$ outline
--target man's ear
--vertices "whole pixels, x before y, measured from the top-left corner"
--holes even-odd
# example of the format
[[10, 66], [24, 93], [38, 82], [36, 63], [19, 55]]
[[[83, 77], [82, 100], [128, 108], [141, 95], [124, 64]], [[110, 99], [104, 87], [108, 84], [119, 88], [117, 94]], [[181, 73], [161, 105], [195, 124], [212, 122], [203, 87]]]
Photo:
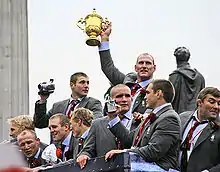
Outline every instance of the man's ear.
[[36, 139], [37, 144], [40, 144], [40, 140], [41, 139], [37, 138]]
[[135, 67], [135, 72], [137, 72], [137, 67], [135, 63], [134, 69]]
[[156, 93], [158, 98], [164, 97], [163, 96], [163, 94], [162, 90], [157, 90], [157, 92]]
[[65, 126], [65, 131], [71, 130], [70, 129], [70, 124], [67, 123], [63, 126]]
[[202, 100], [200, 99], [198, 99], [197, 102], [197, 106], [200, 106], [202, 104]]
[[70, 82], [70, 87], [72, 88], [75, 84], [72, 82]]

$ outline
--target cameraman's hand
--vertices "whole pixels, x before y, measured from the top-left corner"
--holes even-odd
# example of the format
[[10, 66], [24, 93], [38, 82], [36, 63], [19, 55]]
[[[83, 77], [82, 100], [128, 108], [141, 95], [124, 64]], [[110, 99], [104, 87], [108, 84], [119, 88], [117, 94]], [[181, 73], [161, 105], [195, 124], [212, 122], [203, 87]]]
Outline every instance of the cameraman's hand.
[[40, 99], [39, 103], [45, 103], [49, 96], [50, 95], [40, 95]]
[[112, 113], [106, 112], [106, 113], [111, 121], [113, 119], [116, 117], [117, 117], [121, 110], [121, 106], [117, 104], [115, 104], [115, 105], [117, 109], [115, 112], [110, 112]]

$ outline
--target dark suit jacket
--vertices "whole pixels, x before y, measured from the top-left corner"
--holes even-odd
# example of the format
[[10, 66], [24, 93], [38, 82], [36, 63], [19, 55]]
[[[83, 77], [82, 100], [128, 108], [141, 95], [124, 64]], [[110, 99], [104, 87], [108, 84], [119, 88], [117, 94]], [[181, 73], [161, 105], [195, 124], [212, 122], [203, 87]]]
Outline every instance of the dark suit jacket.
[[26, 160], [27, 160], [28, 167], [33, 168], [38, 167], [44, 165], [46, 165], [48, 163], [43, 159], [41, 157], [43, 151], [44, 150], [40, 149], [40, 153], [37, 159], [33, 161], [35, 162], [31, 163], [28, 161], [28, 157]]
[[[35, 127], [40, 128], [44, 128], [48, 127], [49, 119], [52, 115], [59, 113], [66, 114], [66, 111], [68, 107], [69, 101], [69, 99], [67, 99], [53, 104], [53, 105], [52, 109], [47, 112], [49, 113], [46, 113], [46, 103], [40, 104], [39, 105], [38, 100], [35, 104], [35, 108], [34, 121]], [[100, 101], [91, 97], [84, 97], [77, 107], [78, 108], [83, 107], [88, 109], [92, 111], [94, 116], [94, 119], [102, 117], [102, 106]]]
[[[123, 83], [127, 85], [131, 88], [134, 84], [137, 79], [137, 74], [133, 72], [126, 75], [124, 74], [115, 67], [110, 53], [110, 50], [104, 50], [106, 51], [101, 51], [99, 52], [101, 65], [102, 70], [106, 76], [113, 85], [121, 84]], [[146, 111], [146, 107], [144, 97], [139, 95], [136, 99], [133, 107], [132, 112], [138, 112], [143, 114]]]
[[[201, 172], [201, 171], [206, 169], [210, 172], [219, 172], [220, 170], [220, 129], [218, 126], [211, 122], [209, 122], [200, 135], [190, 155], [188, 162], [187, 172]], [[194, 112], [192, 112], [188, 111], [181, 114], [180, 115], [181, 123], [182, 127], [181, 132], [181, 139], [187, 126], [191, 119]]]
[[77, 138], [72, 135], [70, 141], [70, 143], [68, 151], [66, 152], [65, 153], [66, 160], [75, 159], [78, 153], [78, 145], [79, 141], [78, 143], [78, 138]]
[[117, 147], [114, 135], [109, 131], [108, 126], [109, 119], [108, 116], [107, 116], [94, 120], [90, 128], [90, 130], [86, 140], [85, 141], [82, 151], [81, 150], [80, 155], [86, 155], [90, 157], [91, 158], [104, 155], [109, 151], [113, 149], [117, 149]]
[[[178, 114], [171, 108], [173, 107], [169, 105], [160, 110], [156, 115], [157, 119], [151, 124], [149, 128], [145, 127], [141, 136], [140, 142], [137, 148], [133, 148], [128, 150], [129, 151], [134, 152], [138, 154], [144, 158], [148, 162], [154, 162], [163, 169], [167, 170], [171, 168], [174, 169], [178, 167], [178, 159], [177, 157], [179, 148], [180, 138], [180, 120]], [[117, 123], [114, 127], [110, 128], [111, 132], [123, 142], [127, 148], [130, 148], [133, 144], [138, 132], [139, 128], [130, 132], [120, 123]]]

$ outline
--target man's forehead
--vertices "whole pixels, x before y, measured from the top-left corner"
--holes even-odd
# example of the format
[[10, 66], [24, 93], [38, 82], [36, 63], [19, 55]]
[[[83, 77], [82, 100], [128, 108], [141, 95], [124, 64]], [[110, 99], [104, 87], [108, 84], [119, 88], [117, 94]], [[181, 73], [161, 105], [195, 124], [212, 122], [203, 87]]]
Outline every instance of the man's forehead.
[[154, 58], [149, 54], [141, 54], [139, 57], [138, 55], [137, 62], [142, 61], [149, 61], [153, 63], [154, 63]]
[[18, 142], [24, 142], [25, 140], [25, 142], [30, 140], [34, 140], [34, 136], [29, 133], [26, 133], [28, 134], [18, 136]]
[[57, 117], [53, 118], [49, 120], [49, 125], [59, 125], [60, 123], [60, 119]]
[[87, 77], [81, 76], [77, 78], [77, 81], [82, 81], [83, 80], [88, 81], [90, 79]]
[[129, 88], [125, 86], [126, 87], [120, 87], [114, 88], [113, 93], [114, 96], [121, 94], [127, 93], [125, 94], [130, 94], [130, 92], [131, 92]]
[[206, 99], [212, 99], [219, 102], [220, 101], [220, 97], [214, 97], [213, 95], [209, 94], [207, 94]]

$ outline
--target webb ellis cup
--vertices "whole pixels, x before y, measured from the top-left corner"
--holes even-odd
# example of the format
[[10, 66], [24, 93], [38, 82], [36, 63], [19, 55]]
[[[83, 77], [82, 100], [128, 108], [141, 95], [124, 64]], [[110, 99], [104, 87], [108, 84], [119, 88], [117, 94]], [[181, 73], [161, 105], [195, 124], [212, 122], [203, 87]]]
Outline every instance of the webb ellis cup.
[[90, 46], [98, 46], [100, 43], [100, 41], [98, 37], [101, 33], [102, 29], [102, 24], [104, 23], [108, 23], [108, 21], [106, 17], [104, 21], [100, 15], [97, 14], [95, 9], [93, 9], [93, 12], [85, 17], [85, 19], [81, 18], [77, 23], [77, 26], [82, 30], [88, 35], [88, 39], [86, 40], [86, 44]]

